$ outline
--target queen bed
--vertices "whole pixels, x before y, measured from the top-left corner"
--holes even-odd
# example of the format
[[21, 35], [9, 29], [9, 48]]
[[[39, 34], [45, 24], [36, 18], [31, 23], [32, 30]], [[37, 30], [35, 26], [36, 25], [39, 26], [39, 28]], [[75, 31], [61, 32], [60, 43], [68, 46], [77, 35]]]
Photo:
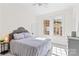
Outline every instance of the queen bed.
[[11, 40], [10, 43], [10, 50], [11, 54], [18, 56], [44, 56], [51, 55], [51, 40], [46, 38], [43, 38], [31, 35], [27, 30], [22, 27], [19, 28], [13, 31], [10, 35]]

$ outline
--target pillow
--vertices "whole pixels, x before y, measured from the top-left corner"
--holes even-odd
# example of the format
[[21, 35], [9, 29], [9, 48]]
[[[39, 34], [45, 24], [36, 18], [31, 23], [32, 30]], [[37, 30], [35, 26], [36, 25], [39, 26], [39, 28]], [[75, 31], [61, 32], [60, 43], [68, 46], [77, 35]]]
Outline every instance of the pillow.
[[24, 32], [23, 35], [24, 33], [24, 38], [32, 37], [33, 36], [29, 33]]
[[19, 34], [14, 34], [14, 39], [16, 40], [23, 39], [24, 38], [24, 34], [22, 33], [17, 33]]

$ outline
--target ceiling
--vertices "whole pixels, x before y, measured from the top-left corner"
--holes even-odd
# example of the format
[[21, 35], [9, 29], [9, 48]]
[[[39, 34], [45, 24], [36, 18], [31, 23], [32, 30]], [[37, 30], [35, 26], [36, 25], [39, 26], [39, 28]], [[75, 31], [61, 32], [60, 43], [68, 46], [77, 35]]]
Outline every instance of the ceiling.
[[74, 7], [79, 6], [79, 4], [75, 3], [49, 3], [46, 5], [42, 5], [40, 6], [36, 5], [36, 6], [32, 4], [27, 4], [31, 7], [28, 8], [31, 9], [35, 15], [40, 15], [48, 13], [54, 12], [65, 9]]
[[18, 7], [22, 8], [20, 9], [24, 8], [30, 10], [30, 12], [32, 12], [35, 16], [36, 14], [36, 16], [45, 14], [58, 11], [61, 10], [74, 7], [79, 5], [78, 3], [48, 3], [45, 5], [37, 6], [39, 5], [34, 5], [34, 3], [8, 3], [10, 4], [6, 3], [8, 4], [0, 4], [0, 6], [8, 7], [7, 6], [13, 7], [11, 6], [15, 7], [13, 6]]

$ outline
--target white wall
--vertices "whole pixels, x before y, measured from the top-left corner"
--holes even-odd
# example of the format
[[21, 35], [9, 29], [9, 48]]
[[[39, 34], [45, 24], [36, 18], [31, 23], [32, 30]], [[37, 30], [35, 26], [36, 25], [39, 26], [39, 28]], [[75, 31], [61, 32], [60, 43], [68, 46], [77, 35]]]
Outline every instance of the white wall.
[[74, 16], [73, 15], [75, 22], [76, 20], [75, 24], [76, 29], [75, 27], [75, 29], [77, 33], [78, 38], [79, 36], [79, 5], [73, 8]]
[[33, 11], [29, 10], [29, 6], [22, 4], [0, 4], [1, 8], [0, 6], [1, 10], [0, 13], [1, 11], [0, 16], [0, 18], [3, 18], [1, 19], [0, 20], [1, 21], [3, 22], [1, 23], [0, 24], [0, 29], [2, 26], [2, 30], [0, 32], [2, 32], [2, 34], [0, 35], [6, 34], [13, 31], [14, 30], [19, 27], [22, 26], [24, 27], [31, 32], [31, 27], [32, 23], [34, 23], [36, 18], [32, 13], [32, 12]]
[[2, 10], [0, 5], [0, 34], [2, 34]]
[[[50, 28], [51, 28], [51, 31], [50, 31], [50, 36], [48, 36], [48, 37], [51, 37], [54, 43], [55, 42], [55, 43], [60, 43], [60, 44], [67, 44], [67, 36], [71, 36], [71, 33], [73, 30], [75, 30], [75, 22], [73, 18], [73, 8], [68, 8], [69, 9], [61, 10], [61, 11], [57, 11], [58, 12], [48, 13], [49, 14], [41, 15], [36, 18], [39, 20], [37, 21], [39, 26], [39, 30], [38, 30], [39, 34], [37, 35], [46, 36], [43, 34], [43, 23], [42, 22], [43, 22], [43, 20], [48, 19], [51, 21], [51, 24], [50, 24], [51, 25]], [[63, 30], [63, 36], [55, 36], [53, 35], [53, 20], [55, 17], [64, 17], [62, 18], [62, 26], [63, 26], [63, 29], [62, 30]], [[42, 29], [41, 28], [42, 28]], [[47, 37], [47, 36], [46, 37]]]

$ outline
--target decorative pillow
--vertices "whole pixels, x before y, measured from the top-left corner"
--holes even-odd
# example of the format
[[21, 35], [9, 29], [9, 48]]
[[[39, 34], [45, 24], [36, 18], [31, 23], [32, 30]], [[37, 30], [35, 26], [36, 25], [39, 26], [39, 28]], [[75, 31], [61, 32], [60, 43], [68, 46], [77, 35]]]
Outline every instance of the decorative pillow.
[[14, 34], [14, 39], [16, 40], [23, 39], [24, 38], [24, 34], [22, 33], [17, 33], [19, 34]]
[[23, 35], [24, 33], [24, 38], [32, 37], [33, 36], [29, 33], [24, 32]]

